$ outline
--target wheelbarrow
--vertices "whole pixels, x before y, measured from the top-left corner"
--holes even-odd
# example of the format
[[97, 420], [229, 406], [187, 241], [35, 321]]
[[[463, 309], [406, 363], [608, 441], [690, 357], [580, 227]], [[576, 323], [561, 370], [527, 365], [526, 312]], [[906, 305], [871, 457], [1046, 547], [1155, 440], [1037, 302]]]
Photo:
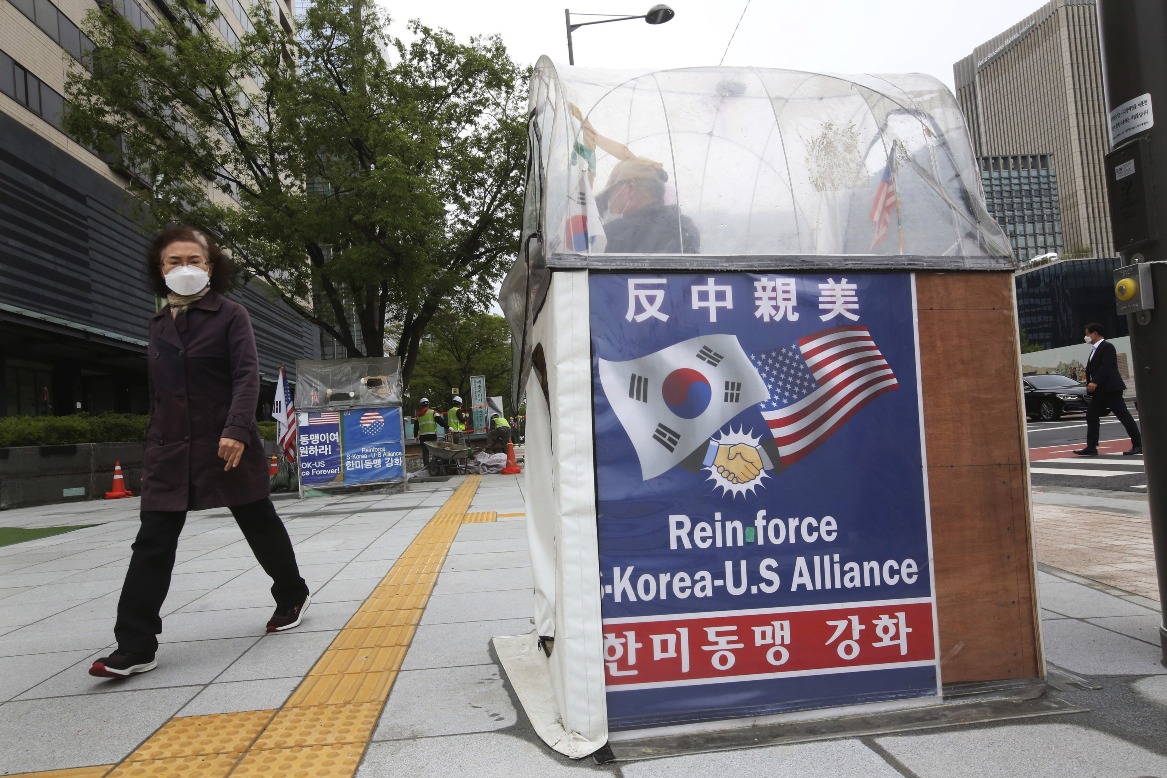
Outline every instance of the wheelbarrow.
[[434, 476], [447, 475], [456, 475], [466, 470], [469, 448], [443, 441], [423, 441], [429, 454], [429, 473]]

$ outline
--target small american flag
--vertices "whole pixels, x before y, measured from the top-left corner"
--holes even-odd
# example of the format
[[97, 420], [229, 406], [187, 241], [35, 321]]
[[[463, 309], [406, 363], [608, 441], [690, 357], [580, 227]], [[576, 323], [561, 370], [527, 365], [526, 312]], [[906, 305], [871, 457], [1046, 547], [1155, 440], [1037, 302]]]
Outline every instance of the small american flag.
[[779, 449], [782, 465], [788, 465], [804, 457], [860, 409], [877, 396], [898, 387], [894, 374], [864, 326], [847, 326], [824, 330], [800, 339], [797, 344], [771, 352], [752, 355], [751, 358], [770, 391], [770, 399], [759, 406]]
[[883, 239], [887, 234], [890, 216], [898, 207], [898, 198], [895, 185], [895, 147], [888, 156], [886, 165], [875, 194], [869, 217], [876, 225], [875, 233], [869, 248], [874, 249]]
[[314, 417], [310, 414], [308, 424], [309, 426], [320, 425], [338, 425], [340, 421], [340, 417], [339, 413], [320, 413]]

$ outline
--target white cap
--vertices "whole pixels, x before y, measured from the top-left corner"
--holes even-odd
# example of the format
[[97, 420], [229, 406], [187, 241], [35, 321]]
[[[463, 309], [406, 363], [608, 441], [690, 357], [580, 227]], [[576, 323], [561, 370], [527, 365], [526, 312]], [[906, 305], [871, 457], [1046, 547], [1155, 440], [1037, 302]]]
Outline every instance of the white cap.
[[462, 403], [462, 399], [461, 397], [457, 395], [453, 397], [453, 402], [458, 404]]
[[423, 397], [419, 402], [420, 405], [429, 405], [429, 401], [428, 398]]

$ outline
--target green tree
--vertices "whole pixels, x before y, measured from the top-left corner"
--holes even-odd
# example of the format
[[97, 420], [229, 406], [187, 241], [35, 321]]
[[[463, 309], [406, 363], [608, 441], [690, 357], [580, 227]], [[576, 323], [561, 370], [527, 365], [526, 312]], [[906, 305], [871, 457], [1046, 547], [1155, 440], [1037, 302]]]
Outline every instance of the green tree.
[[1041, 351], [1044, 349], [1041, 345], [1030, 342], [1025, 332], [1020, 330], [1020, 341], [1019, 339], [1021, 353], [1027, 353]]
[[442, 411], [448, 402], [451, 388], [459, 388], [468, 409], [470, 404], [469, 391], [470, 375], [484, 375], [489, 395], [501, 395], [509, 403], [511, 372], [511, 347], [509, 327], [503, 317], [490, 314], [467, 312], [442, 312], [435, 316], [422, 342], [415, 371], [406, 391], [412, 405], [424, 395]]
[[[411, 22], [408, 41], [389, 34], [388, 20], [368, 0], [316, 0], [291, 38], [258, 4], [253, 12], [254, 32], [227, 42], [217, 30], [218, 10], [202, 0], [170, 0], [161, 7], [171, 16], [166, 24], [131, 24], [108, 3], [89, 13], [83, 28], [98, 46], [92, 78], [78, 67], [69, 77], [66, 125], [77, 137], [110, 156], [139, 183], [145, 215], [155, 224], [183, 222], [205, 228], [229, 248], [245, 272], [265, 280], [287, 304], [343, 343], [352, 355], [383, 356], [387, 350], [401, 356], [405, 381], [412, 373], [422, 335], [444, 300], [453, 296], [483, 311], [517, 244], [525, 144], [525, 77], [496, 37], [457, 43], [449, 33]], [[387, 325], [396, 338], [386, 349]]]

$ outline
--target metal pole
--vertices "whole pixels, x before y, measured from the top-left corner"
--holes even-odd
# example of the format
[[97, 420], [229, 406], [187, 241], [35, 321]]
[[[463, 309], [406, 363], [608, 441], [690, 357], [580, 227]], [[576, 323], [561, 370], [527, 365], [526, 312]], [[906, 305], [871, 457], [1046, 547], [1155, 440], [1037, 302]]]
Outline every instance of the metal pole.
[[[1107, 108], [1113, 132], [1118, 131], [1118, 142], [1107, 158], [1107, 175], [1111, 190], [1110, 216], [1117, 248], [1128, 264], [1151, 262], [1151, 284], [1159, 307], [1127, 316], [1129, 326], [1142, 434], [1149, 506], [1161, 607], [1160, 639], [1164, 663], [1167, 667], [1167, 407], [1160, 400], [1167, 395], [1167, 170], [1167, 55], [1162, 42], [1167, 39], [1167, 3], [1136, 0], [1098, 0], [1097, 10]], [[1160, 121], [1154, 123], [1154, 109], [1160, 112]]]
[[574, 65], [572, 41], [572, 28], [569, 8], [565, 9], [565, 20], [567, 35], [567, 39], [569, 58], [569, 65]]

